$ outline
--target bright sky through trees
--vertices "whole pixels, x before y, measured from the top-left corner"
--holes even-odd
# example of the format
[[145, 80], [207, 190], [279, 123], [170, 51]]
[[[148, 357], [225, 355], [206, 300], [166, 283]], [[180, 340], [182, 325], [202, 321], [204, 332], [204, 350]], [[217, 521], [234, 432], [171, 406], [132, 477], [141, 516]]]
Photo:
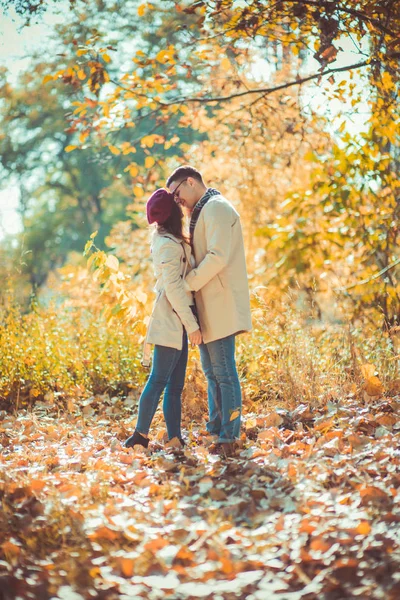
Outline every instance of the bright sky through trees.
[[[39, 16], [39, 22], [26, 27], [22, 27], [23, 21], [12, 9], [8, 15], [3, 15], [0, 24], [0, 66], [6, 66], [10, 74], [10, 81], [15, 83], [19, 74], [29, 67], [31, 53], [42, 46], [47, 36], [51, 35], [52, 26], [63, 20], [59, 4]], [[344, 120], [347, 128], [351, 134], [356, 134], [362, 129], [368, 109], [366, 105], [364, 114], [362, 105], [359, 106], [359, 114], [355, 115], [348, 99], [349, 112], [346, 116], [346, 106], [340, 101], [332, 99], [327, 102], [326, 97], [330, 85], [326, 82], [320, 85], [314, 82], [302, 89], [303, 109], [306, 115], [310, 109], [319, 112], [323, 112], [329, 116], [329, 133], [334, 136], [336, 130]], [[9, 185], [4, 189], [0, 190], [0, 239], [7, 235], [13, 235], [21, 231], [21, 221], [18, 213], [19, 191], [17, 182], [10, 180]], [[353, 63], [356, 50], [353, 40], [343, 38], [340, 42], [335, 64], [339, 67]], [[269, 78], [272, 71], [265, 59], [254, 60], [252, 71], [254, 78], [260, 80]], [[319, 66], [318, 62], [310, 55], [307, 59], [302, 69], [302, 74], [315, 72]], [[355, 75], [354, 81], [358, 90], [362, 85], [362, 75]], [[348, 81], [350, 74], [344, 71], [342, 79]]]

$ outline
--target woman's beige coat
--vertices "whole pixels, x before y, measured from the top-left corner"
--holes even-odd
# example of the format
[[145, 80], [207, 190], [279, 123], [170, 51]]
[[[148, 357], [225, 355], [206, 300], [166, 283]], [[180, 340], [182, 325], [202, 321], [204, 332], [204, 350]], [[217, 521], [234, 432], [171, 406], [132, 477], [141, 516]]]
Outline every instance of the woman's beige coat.
[[190, 306], [193, 302], [192, 292], [188, 292], [184, 284], [184, 277], [191, 269], [190, 263], [191, 251], [190, 246], [169, 233], [163, 234], [156, 231], [153, 237], [151, 249], [155, 274], [157, 281], [154, 289], [157, 294], [151, 317], [148, 326], [144, 354], [144, 363], [148, 357], [148, 344], [155, 344], [174, 348], [181, 350], [182, 346], [183, 326], [189, 334], [197, 330], [199, 326], [193, 315]]
[[211, 197], [201, 211], [194, 231], [193, 242], [195, 262], [197, 266], [186, 276], [186, 282], [191, 290], [195, 291], [195, 298], [204, 344], [209, 342], [252, 329], [249, 295], [249, 289], [242, 232], [239, 214], [229, 202], [221, 195]]

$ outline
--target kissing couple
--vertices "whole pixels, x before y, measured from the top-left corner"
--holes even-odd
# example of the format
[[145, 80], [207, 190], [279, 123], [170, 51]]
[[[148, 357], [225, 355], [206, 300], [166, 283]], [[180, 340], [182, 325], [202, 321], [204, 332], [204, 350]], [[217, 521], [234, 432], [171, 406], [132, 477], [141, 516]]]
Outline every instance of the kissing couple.
[[[144, 348], [143, 365], [150, 366], [151, 346], [154, 346], [151, 373], [140, 397], [138, 415], [135, 431], [124, 443], [125, 447], [140, 445], [147, 448], [149, 441], [149, 430], [161, 396], [164, 391], [163, 408], [169, 441], [176, 437], [183, 448], [185, 444], [181, 431], [181, 395], [183, 390], [188, 357], [188, 342], [199, 347], [202, 367], [207, 380], [209, 416], [206, 429], [215, 440], [209, 452], [231, 457], [235, 452], [240, 434], [242, 397], [235, 356], [235, 335], [251, 330], [249, 290], [242, 231], [239, 214], [228, 200], [217, 190], [206, 186], [200, 172], [191, 166], [180, 166], [167, 179], [167, 189], [158, 189], [150, 197], [146, 206], [148, 223], [154, 227], [151, 243], [151, 251], [156, 279], [156, 299], [149, 323]], [[189, 238], [184, 233], [182, 206], [190, 213]]]

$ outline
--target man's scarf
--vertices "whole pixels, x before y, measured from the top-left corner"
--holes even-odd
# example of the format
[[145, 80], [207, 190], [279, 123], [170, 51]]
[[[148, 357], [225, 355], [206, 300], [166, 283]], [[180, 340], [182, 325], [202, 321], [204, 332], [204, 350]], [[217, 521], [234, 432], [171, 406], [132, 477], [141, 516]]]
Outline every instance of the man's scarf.
[[213, 188], [208, 188], [204, 195], [202, 197], [197, 203], [194, 208], [192, 212], [189, 228], [190, 237], [190, 241], [193, 251], [193, 240], [194, 230], [198, 220], [201, 211], [205, 205], [211, 197], [217, 195], [221, 195], [219, 191]]

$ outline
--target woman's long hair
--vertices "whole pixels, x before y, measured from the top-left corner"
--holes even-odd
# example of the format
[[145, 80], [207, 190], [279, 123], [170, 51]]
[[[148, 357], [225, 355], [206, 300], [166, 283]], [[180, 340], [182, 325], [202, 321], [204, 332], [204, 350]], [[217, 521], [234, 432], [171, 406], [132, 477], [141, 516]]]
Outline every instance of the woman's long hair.
[[180, 205], [175, 203], [171, 214], [167, 220], [161, 225], [157, 225], [157, 231], [160, 233], [169, 233], [173, 235], [184, 242], [189, 243], [189, 240], [187, 236], [184, 232], [183, 213]]

